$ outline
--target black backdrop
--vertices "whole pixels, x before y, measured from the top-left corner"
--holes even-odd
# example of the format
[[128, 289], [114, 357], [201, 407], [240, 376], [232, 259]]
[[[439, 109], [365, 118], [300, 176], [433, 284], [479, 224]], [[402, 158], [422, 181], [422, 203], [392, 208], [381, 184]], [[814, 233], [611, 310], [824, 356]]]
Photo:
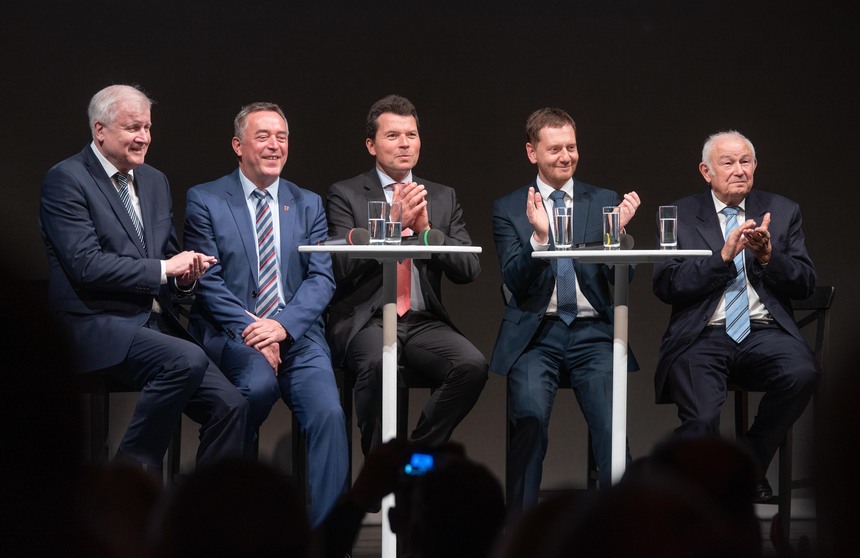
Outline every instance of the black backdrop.
[[[756, 144], [759, 163], [755, 187], [784, 193], [802, 204], [809, 251], [817, 265], [819, 282], [837, 285], [830, 362], [844, 362], [852, 339], [853, 314], [858, 302], [852, 278], [856, 269], [852, 220], [858, 203], [852, 162], [857, 155], [857, 48], [855, 3], [820, 2], [710, 1], [544, 2], [503, 8], [497, 2], [202, 2], [195, 0], [154, 1], [134, 4], [102, 0], [78, 3], [36, 0], [2, 8], [2, 104], [6, 116], [0, 153], [3, 256], [28, 277], [44, 278], [47, 269], [37, 226], [39, 179], [51, 165], [81, 149], [89, 139], [85, 110], [90, 95], [110, 83], [138, 83], [155, 99], [153, 143], [146, 161], [166, 172], [174, 189], [176, 226], [181, 227], [186, 189], [222, 175], [236, 167], [230, 145], [233, 116], [244, 103], [266, 99], [283, 105], [291, 125], [290, 157], [283, 176], [322, 195], [328, 184], [369, 169], [372, 163], [364, 147], [364, 119], [371, 102], [391, 92], [408, 96], [419, 108], [423, 148], [417, 174], [456, 187], [474, 243], [483, 246], [481, 278], [470, 286], [446, 286], [446, 302], [460, 328], [489, 357], [501, 314], [498, 288], [500, 277], [493, 244], [490, 215], [492, 200], [530, 181], [536, 172], [525, 157], [523, 123], [530, 111], [543, 106], [565, 107], [577, 121], [581, 158], [577, 178], [622, 192], [636, 189], [644, 203], [630, 228], [640, 247], [654, 247], [653, 221], [657, 206], [706, 186], [697, 169], [702, 141], [711, 131], [738, 128]], [[634, 457], [644, 454], [675, 425], [673, 408], [653, 405], [653, 364], [669, 310], [651, 295], [649, 267], [642, 266], [631, 288], [631, 343], [644, 370], [630, 378], [630, 436]], [[456, 434], [473, 456], [490, 464], [503, 479], [504, 381], [493, 376], [481, 401]], [[568, 460], [581, 473], [583, 425], [569, 397], [558, 404], [546, 477], [548, 483], [569, 481]]]

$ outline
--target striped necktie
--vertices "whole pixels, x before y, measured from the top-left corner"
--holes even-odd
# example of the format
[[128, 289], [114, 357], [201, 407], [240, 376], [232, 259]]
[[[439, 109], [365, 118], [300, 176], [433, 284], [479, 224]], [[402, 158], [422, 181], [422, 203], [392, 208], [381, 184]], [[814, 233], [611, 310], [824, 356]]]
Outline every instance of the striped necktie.
[[[556, 277], [556, 290], [557, 312], [566, 325], [570, 325], [576, 317], [578, 310], [576, 296], [575, 273], [572, 259], [568, 258], [558, 258], [552, 260], [554, 264], [554, 269]], [[553, 207], [565, 207], [565, 193], [561, 190], [556, 190], [549, 196], [553, 201]]]
[[273, 220], [268, 201], [270, 197], [266, 190], [255, 189], [253, 194], [256, 198], [256, 228], [258, 243], [259, 269], [256, 309], [256, 315], [261, 318], [267, 318], [276, 313], [280, 306], [278, 291], [278, 272], [274, 238]]
[[[737, 273], [735, 277], [725, 290], [726, 333], [736, 342], [740, 343], [750, 333], [749, 306], [744, 265], [744, 251], [742, 250], [733, 260]], [[739, 212], [739, 207], [725, 207], [722, 211], [726, 217], [725, 232], [725, 238], [728, 238], [730, 232], [739, 226], [737, 220]]]
[[114, 176], [118, 185], [117, 191], [124, 205], [145, 253], [147, 252], [147, 248], [144, 236], [143, 226], [134, 208], [130, 198], [129, 189], [129, 176], [118, 171]]

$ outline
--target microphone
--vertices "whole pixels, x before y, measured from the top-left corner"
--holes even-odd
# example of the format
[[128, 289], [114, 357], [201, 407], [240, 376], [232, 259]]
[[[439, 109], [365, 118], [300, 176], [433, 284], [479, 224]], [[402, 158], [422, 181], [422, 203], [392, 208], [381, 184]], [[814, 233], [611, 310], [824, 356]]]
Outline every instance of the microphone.
[[428, 229], [423, 232], [402, 238], [401, 245], [437, 246], [444, 244], [445, 235], [439, 229]]
[[334, 237], [318, 242], [318, 245], [368, 245], [370, 241], [370, 234], [368, 230], [363, 228], [354, 228], [349, 230], [344, 237]]
[[633, 236], [628, 234], [623, 233], [619, 235], [620, 243], [620, 250], [628, 250], [633, 248], [634, 244], [634, 240]]

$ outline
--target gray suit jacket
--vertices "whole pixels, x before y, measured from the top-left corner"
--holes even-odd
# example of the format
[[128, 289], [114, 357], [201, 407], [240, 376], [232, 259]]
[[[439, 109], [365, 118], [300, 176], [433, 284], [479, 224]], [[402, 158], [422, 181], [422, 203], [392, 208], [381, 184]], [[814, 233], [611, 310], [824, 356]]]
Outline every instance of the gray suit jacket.
[[[334, 362], [341, 363], [351, 340], [382, 306], [382, 265], [374, 260], [353, 259], [337, 253], [332, 259], [337, 287], [330, 309], [326, 331]], [[326, 198], [326, 207], [330, 236], [344, 237], [351, 228], [367, 228], [367, 202], [372, 200], [385, 201], [385, 196], [376, 169], [334, 184], [329, 188]], [[454, 327], [442, 303], [441, 280], [443, 275], [453, 282], [461, 284], [473, 281], [481, 271], [478, 254], [439, 254], [429, 259], [415, 260], [427, 309], [442, 321]], [[413, 180], [426, 186], [430, 226], [445, 234], [444, 245], [471, 245], [471, 239], [466, 229], [462, 210], [452, 188], [413, 176]]]

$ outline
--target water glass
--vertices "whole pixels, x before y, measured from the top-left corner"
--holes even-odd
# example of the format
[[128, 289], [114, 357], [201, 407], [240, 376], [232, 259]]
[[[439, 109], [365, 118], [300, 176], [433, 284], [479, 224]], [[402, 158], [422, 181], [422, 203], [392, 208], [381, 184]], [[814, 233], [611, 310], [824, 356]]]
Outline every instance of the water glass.
[[568, 207], [555, 207], [553, 210], [553, 226], [554, 242], [556, 249], [566, 250], [571, 248], [572, 244], [572, 208]]
[[603, 207], [602, 223], [603, 221], [603, 241], [604, 249], [615, 250], [620, 248], [620, 209], [616, 206]]
[[659, 206], [659, 237], [660, 249], [667, 250], [677, 249], [677, 206]]
[[401, 202], [397, 201], [389, 204], [385, 222], [385, 236], [384, 243], [387, 245], [398, 245], [401, 243], [402, 231], [402, 206]]
[[387, 207], [387, 202], [383, 201], [368, 201], [368, 231], [370, 234], [370, 240], [369, 244], [374, 245], [385, 244], [385, 226]]

